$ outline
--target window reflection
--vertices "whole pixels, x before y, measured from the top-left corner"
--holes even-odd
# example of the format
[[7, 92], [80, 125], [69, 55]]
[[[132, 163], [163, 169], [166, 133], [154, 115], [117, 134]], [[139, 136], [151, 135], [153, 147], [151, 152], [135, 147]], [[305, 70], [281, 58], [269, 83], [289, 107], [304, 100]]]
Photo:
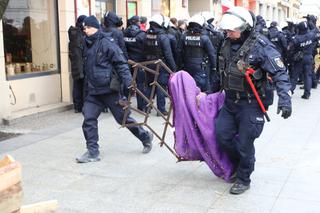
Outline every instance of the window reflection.
[[4, 47], [6, 67], [7, 75], [14, 75], [22, 73], [41, 71], [57, 70], [57, 49], [56, 6], [55, 1], [49, 0], [10, 0], [3, 17], [3, 27]]

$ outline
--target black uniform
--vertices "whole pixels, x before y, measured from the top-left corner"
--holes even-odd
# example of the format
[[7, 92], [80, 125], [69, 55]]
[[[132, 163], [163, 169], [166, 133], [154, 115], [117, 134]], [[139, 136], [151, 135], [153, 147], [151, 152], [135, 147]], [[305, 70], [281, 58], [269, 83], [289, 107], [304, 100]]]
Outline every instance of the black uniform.
[[215, 125], [215, 130], [218, 143], [227, 153], [236, 166], [236, 173], [237, 183], [247, 186], [251, 183], [250, 176], [254, 169], [255, 159], [255, 152], [254, 143], [255, 139], [259, 137], [262, 132], [264, 124], [264, 119], [263, 114], [253, 93], [246, 80], [241, 66], [254, 68], [257, 71], [252, 79], [257, 90], [265, 106], [269, 106], [273, 101], [273, 91], [267, 79], [267, 75], [270, 75], [274, 83], [279, 97], [278, 108], [282, 110], [282, 115], [285, 119], [291, 115], [291, 98], [289, 92], [291, 87], [289, 78], [286, 72], [286, 68], [282, 62], [280, 53], [276, 50], [274, 46], [267, 38], [260, 34], [255, 32], [246, 31], [242, 33], [242, 37], [236, 41], [227, 38], [222, 46], [219, 58], [219, 68], [220, 72], [222, 89], [225, 90], [226, 95], [224, 104], [219, 113]]
[[[155, 23], [151, 22], [150, 27], [147, 31], [147, 36], [144, 44], [145, 48], [146, 60], [153, 60], [162, 59], [165, 64], [173, 71], [176, 71], [176, 66], [172, 52], [171, 46], [170, 44], [170, 40], [166, 34], [164, 28]], [[159, 89], [156, 90], [157, 100], [157, 106], [158, 110], [164, 114], [167, 114], [165, 107], [165, 94]], [[158, 79], [159, 84], [166, 89], [169, 77], [169, 73], [163, 68], [160, 68], [160, 73]], [[154, 75], [147, 73], [147, 82], [148, 84], [152, 82], [154, 78]], [[151, 87], [148, 85], [147, 90], [149, 97], [151, 93]], [[155, 66], [150, 65], [150, 69], [155, 69]]]
[[[98, 32], [86, 38], [86, 47], [84, 56], [85, 62], [85, 69], [86, 77], [85, 79], [88, 86], [88, 95], [85, 101], [83, 109], [84, 121], [82, 127], [86, 141], [89, 154], [93, 158], [99, 155], [99, 147], [98, 142], [99, 138], [98, 133], [98, 118], [100, 114], [105, 107], [108, 107], [118, 123], [121, 125], [124, 114], [123, 108], [118, 104], [120, 99], [119, 88], [112, 87], [111, 83], [113, 76], [111, 71], [115, 71], [121, 79], [126, 88], [127, 88], [131, 85], [132, 77], [126, 60], [120, 48], [115, 44], [113, 40], [106, 36], [99, 30]], [[150, 135], [140, 126], [135, 126], [127, 128], [143, 143], [144, 146], [150, 144]], [[136, 121], [132, 118], [128, 116], [127, 123], [135, 123]]]
[[215, 72], [216, 68], [216, 50], [212, 44], [209, 37], [205, 32], [202, 26], [196, 23], [190, 23], [187, 31], [182, 37], [180, 45], [183, 61], [183, 69], [189, 73], [195, 80], [198, 86], [202, 91], [206, 91], [210, 90], [209, 75], [210, 72]]
[[81, 112], [82, 110], [85, 95], [84, 82], [83, 59], [83, 53], [85, 44], [84, 41], [84, 36], [83, 30], [82, 23], [86, 16], [82, 15], [83, 16], [79, 16], [77, 20], [76, 27], [71, 26], [68, 30], [69, 42], [68, 48], [69, 50], [69, 57], [71, 64], [71, 74], [73, 81], [73, 87], [72, 91], [74, 107], [75, 112]]
[[[124, 31], [124, 39], [128, 53], [128, 58], [136, 62], [141, 62], [146, 61], [146, 58], [144, 52], [144, 42], [146, 38], [146, 33], [142, 30], [140, 28], [137, 24], [131, 24], [131, 25], [127, 27]], [[137, 75], [136, 84], [137, 82], [137, 87], [142, 93], [146, 95], [145, 77], [145, 73], [140, 69], [139, 68]], [[146, 103], [144, 100], [141, 96], [137, 94], [137, 108], [140, 110], [144, 111], [145, 109]]]

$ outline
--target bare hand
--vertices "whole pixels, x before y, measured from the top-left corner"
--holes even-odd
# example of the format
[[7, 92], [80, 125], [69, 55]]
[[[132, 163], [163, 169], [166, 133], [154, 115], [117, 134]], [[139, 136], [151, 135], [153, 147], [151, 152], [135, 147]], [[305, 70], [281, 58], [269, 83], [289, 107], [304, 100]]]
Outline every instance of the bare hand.
[[200, 101], [201, 97], [202, 96], [207, 94], [203, 92], [200, 92], [196, 97], [196, 104], [199, 109], [200, 105]]

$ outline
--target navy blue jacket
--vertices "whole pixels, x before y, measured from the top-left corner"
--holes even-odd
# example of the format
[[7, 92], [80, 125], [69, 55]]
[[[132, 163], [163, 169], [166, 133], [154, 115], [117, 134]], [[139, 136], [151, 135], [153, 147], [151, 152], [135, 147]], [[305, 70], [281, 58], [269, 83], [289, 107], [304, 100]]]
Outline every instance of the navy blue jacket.
[[[287, 70], [282, 60], [281, 54], [277, 51], [274, 45], [264, 36], [260, 35], [259, 39], [257, 41], [253, 47], [252, 47], [248, 57], [250, 65], [255, 69], [259, 69], [263, 72], [268, 74], [271, 78], [276, 88], [277, 93], [279, 97], [278, 104], [279, 107], [291, 107], [291, 98], [289, 92], [291, 88], [290, 80], [288, 75]], [[231, 43], [231, 55], [234, 55], [238, 51], [242, 44], [236, 43]]]
[[282, 32], [277, 29], [277, 27], [269, 27], [268, 33], [268, 37], [270, 41], [274, 44], [277, 49], [281, 54], [283, 56], [285, 56], [287, 47], [287, 40], [285, 36]]
[[224, 40], [224, 36], [222, 32], [216, 30], [212, 24], [208, 24], [205, 26], [205, 30], [204, 33], [207, 33], [211, 41], [213, 46], [214, 46], [218, 53], [221, 46]]
[[[199, 71], [203, 69], [202, 65], [204, 58], [198, 56], [195, 52], [194, 56], [186, 55], [187, 52], [189, 47], [187, 46], [186, 45], [186, 39], [188, 35], [188, 31], [182, 35], [181, 41], [179, 47], [180, 50], [181, 48], [181, 52], [183, 59], [183, 67], [186, 71], [190, 71], [191, 68], [193, 72], [197, 72], [198, 69]], [[210, 39], [206, 34], [202, 33], [200, 37], [200, 44], [199, 48], [202, 49], [203, 53], [208, 57], [209, 63], [207, 64], [211, 69], [215, 69], [217, 53]]]
[[127, 88], [131, 85], [132, 77], [128, 65], [124, 56], [120, 48], [115, 43], [112, 38], [105, 36], [100, 30], [95, 34], [91, 36], [97, 37], [91, 45], [87, 44], [84, 53], [84, 58], [85, 80], [88, 89], [88, 93], [92, 95], [106, 94], [109, 93], [114, 92], [110, 87], [111, 80], [113, 71], [117, 73], [125, 87]]
[[171, 51], [172, 49], [172, 54], [174, 58], [174, 60], [176, 64], [177, 66], [178, 64], [178, 53], [177, 49], [178, 45], [178, 42], [175, 35], [173, 34], [168, 30], [166, 30], [167, 35], [170, 41]]
[[[157, 35], [157, 41], [159, 45], [160, 51], [161, 49], [162, 59], [164, 59], [164, 63], [173, 71], [176, 71], [177, 67], [175, 62], [171, 47], [170, 40], [166, 34], [164, 29], [159, 26], [160, 27], [154, 26], [149, 26], [151, 27], [147, 30], [147, 34], [150, 34]], [[151, 58], [154, 56], [153, 53], [150, 52], [146, 52], [146, 56], [148, 58], [146, 59]], [[145, 42], [145, 46], [147, 45]]]
[[128, 55], [124, 40], [123, 32], [117, 28], [117, 23], [119, 22], [119, 18], [115, 13], [111, 12], [109, 12], [108, 16], [104, 18], [104, 22], [105, 26], [103, 30], [109, 35], [113, 38], [120, 48], [124, 54], [124, 55], [128, 60]]
[[312, 30], [310, 31], [303, 33], [305, 34], [300, 34], [293, 37], [290, 45], [290, 49], [291, 47], [295, 53], [296, 52], [301, 51], [302, 52], [304, 56], [308, 56], [313, 55], [315, 47], [316, 47], [318, 39], [318, 35], [319, 36], [316, 30]]
[[131, 25], [124, 30], [124, 39], [128, 54], [129, 59], [134, 60], [132, 61], [140, 62], [145, 61], [144, 48], [144, 42], [146, 38], [146, 33], [142, 30], [141, 30], [139, 26], [135, 24]]

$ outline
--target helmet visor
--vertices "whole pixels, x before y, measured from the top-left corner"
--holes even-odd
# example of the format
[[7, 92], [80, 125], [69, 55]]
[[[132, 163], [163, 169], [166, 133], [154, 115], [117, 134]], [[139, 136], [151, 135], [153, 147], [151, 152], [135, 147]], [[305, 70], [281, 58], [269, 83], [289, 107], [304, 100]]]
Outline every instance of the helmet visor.
[[242, 31], [245, 29], [243, 29], [245, 22], [238, 17], [234, 15], [230, 14], [224, 14], [222, 17], [222, 18], [219, 25], [221, 29], [226, 30], [230, 30], [235, 31], [240, 30], [238, 31]]

